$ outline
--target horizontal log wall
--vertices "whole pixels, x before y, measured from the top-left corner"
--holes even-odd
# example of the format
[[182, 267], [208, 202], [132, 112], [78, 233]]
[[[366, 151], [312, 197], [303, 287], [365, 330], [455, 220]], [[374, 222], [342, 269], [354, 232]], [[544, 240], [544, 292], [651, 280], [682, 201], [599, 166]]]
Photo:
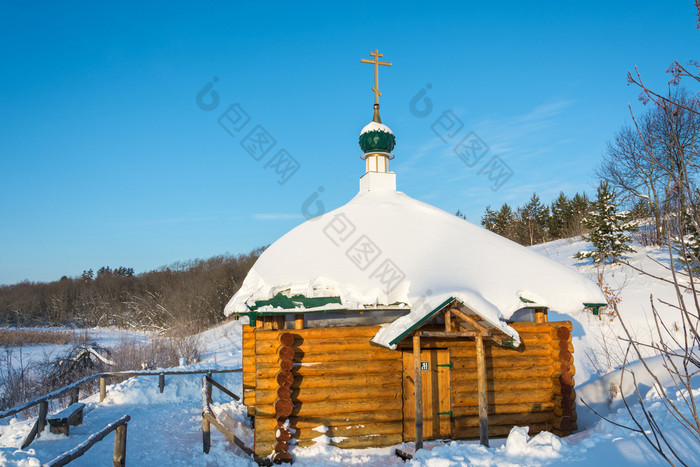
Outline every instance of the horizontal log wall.
[[[571, 322], [550, 322], [546, 323], [511, 323], [520, 335], [522, 343], [518, 349], [509, 349], [489, 342], [485, 347], [486, 361], [489, 432], [490, 436], [506, 436], [514, 425], [529, 426], [531, 435], [544, 430], [565, 436], [576, 428], [575, 397], [573, 377], [575, 370], [573, 364], [573, 347], [571, 343]], [[453, 439], [479, 438], [479, 427], [476, 372], [476, 351], [474, 342], [462, 341], [451, 345], [453, 413]], [[426, 345], [442, 347], [450, 343], [437, 341]]]
[[[277, 424], [275, 403], [278, 399], [280, 364], [278, 335], [285, 332], [293, 334], [295, 338], [293, 345], [291, 395], [293, 407], [289, 420], [293, 442], [301, 446], [314, 444], [314, 439], [324, 435], [330, 438], [329, 443], [340, 447], [355, 448], [390, 445], [402, 442], [402, 367], [401, 352], [371, 346], [369, 342], [380, 327], [315, 328], [300, 330], [272, 330], [256, 328], [254, 339], [254, 355], [244, 355], [244, 369], [254, 366], [255, 400], [255, 453], [265, 457], [275, 449]], [[324, 425], [328, 431], [318, 431]]]
[[[313, 444], [315, 438], [324, 435], [332, 439], [329, 444], [351, 448], [383, 446], [411, 440], [403, 440], [403, 367], [401, 350], [392, 351], [374, 346], [368, 343], [380, 328], [373, 326], [359, 327], [315, 328], [300, 330], [273, 330], [245, 326], [243, 339], [243, 378], [245, 403], [255, 415], [255, 453], [265, 457], [275, 449], [277, 425], [275, 402], [279, 399], [280, 377], [279, 334], [285, 332], [295, 335], [293, 346], [290, 392], [293, 408], [289, 418], [293, 441], [302, 446]], [[522, 344], [517, 350], [490, 343], [485, 346], [490, 436], [506, 436], [514, 425], [530, 426], [530, 435], [546, 430], [563, 436], [576, 429], [573, 352], [570, 322], [512, 323], [521, 336]], [[444, 340], [422, 339], [422, 348], [449, 348], [451, 357], [452, 417], [452, 439], [479, 438], [476, 372], [476, 351], [474, 341], [462, 339]], [[327, 427], [326, 433], [315, 430], [321, 426]]]
[[242, 325], [243, 332], [242, 337], [242, 374], [243, 396], [243, 402], [247, 407], [249, 416], [255, 416], [255, 328], [248, 325]]

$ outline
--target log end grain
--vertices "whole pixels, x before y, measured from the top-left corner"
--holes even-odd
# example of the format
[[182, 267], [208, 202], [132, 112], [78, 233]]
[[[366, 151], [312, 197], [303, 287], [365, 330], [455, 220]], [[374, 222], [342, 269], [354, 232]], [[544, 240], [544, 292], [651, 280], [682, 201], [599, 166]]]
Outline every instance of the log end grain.
[[568, 341], [571, 335], [571, 334], [568, 328], [562, 326], [557, 329], [556, 334], [559, 339], [563, 341]]
[[[281, 360], [293, 360], [295, 355], [295, 351], [293, 347], [286, 345], [282, 345], [278, 348], [277, 352]], [[285, 333], [289, 336], [291, 334]]]
[[279, 417], [287, 417], [291, 415], [294, 408], [291, 399], [279, 399], [274, 403], [275, 413], [279, 419]]
[[284, 346], [292, 346], [295, 340], [295, 336], [291, 333], [286, 332], [284, 333], [280, 333], [279, 338], [279, 342]]
[[294, 364], [293, 364], [292, 360], [280, 360], [280, 369], [283, 370], [289, 371], [293, 369]]
[[290, 370], [280, 370], [276, 376], [276, 380], [280, 388], [281, 387], [291, 387], [294, 381], [294, 377]]

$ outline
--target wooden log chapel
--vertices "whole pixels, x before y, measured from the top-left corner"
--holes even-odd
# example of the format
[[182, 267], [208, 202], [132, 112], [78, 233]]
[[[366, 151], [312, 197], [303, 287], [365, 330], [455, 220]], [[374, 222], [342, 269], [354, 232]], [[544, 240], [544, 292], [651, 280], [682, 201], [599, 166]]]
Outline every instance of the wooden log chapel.
[[592, 305], [604, 306], [604, 297], [596, 286], [572, 270], [468, 222], [396, 191], [396, 174], [388, 170], [396, 138], [379, 116], [378, 69], [382, 54], [371, 52], [375, 72], [374, 120], [361, 131], [360, 141], [366, 173], [360, 178], [360, 193], [344, 206], [301, 224], [269, 247], [257, 261], [224, 312], [249, 320], [243, 327], [243, 401], [254, 420], [254, 452], [261, 457], [271, 457], [278, 462], [292, 462], [289, 445], [308, 446], [321, 441], [343, 448], [379, 447], [412, 441], [419, 450], [425, 440], [479, 439], [486, 446], [490, 437], [507, 435], [514, 426], [529, 426], [531, 435], [544, 430], [564, 437], [576, 429], [572, 322], [549, 320]]

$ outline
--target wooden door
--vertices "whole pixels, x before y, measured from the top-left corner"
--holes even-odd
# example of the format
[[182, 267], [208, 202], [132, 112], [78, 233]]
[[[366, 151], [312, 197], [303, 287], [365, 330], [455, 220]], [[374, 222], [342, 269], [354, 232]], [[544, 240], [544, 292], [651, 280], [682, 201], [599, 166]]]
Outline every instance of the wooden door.
[[[421, 353], [421, 375], [423, 402], [423, 432], [424, 439], [451, 439], [452, 431], [451, 366], [449, 349], [423, 349]], [[413, 441], [415, 437], [415, 402], [414, 369], [413, 355], [412, 351], [404, 351], [403, 356], [403, 431], [404, 441]]]

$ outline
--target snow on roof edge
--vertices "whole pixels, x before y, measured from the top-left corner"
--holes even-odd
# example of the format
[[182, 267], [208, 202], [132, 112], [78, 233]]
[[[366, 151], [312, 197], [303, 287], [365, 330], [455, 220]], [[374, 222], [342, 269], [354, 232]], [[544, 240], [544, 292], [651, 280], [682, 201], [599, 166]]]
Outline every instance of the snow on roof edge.
[[[477, 315], [483, 320], [513, 339], [513, 344], [516, 348], [520, 346], [521, 342], [518, 332], [500, 319], [500, 312], [487, 302], [460, 294], [456, 296], [450, 296], [432, 309], [424, 307], [424, 312], [416, 312], [412, 309], [410, 313], [398, 318], [394, 321], [383, 326], [370, 341], [375, 344], [392, 350], [396, 349], [397, 344], [404, 336], [442, 310], [455, 300]], [[483, 302], [482, 306], [478, 305], [479, 300]], [[432, 304], [438, 301], [433, 299]]]

